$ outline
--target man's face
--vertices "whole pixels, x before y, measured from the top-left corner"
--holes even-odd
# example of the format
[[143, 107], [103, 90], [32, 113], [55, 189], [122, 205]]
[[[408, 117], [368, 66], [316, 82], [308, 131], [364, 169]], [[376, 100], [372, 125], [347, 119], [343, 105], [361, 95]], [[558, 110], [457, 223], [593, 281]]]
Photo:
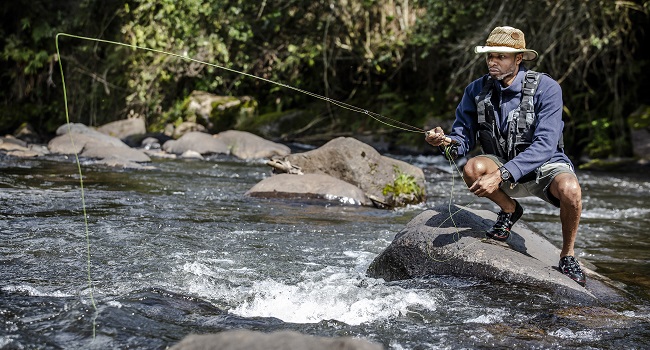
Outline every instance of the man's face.
[[486, 57], [486, 61], [489, 71], [490, 76], [495, 79], [500, 81], [505, 80], [506, 83], [510, 80], [505, 78], [513, 78], [517, 71], [522, 59], [522, 55], [513, 53], [487, 53]]

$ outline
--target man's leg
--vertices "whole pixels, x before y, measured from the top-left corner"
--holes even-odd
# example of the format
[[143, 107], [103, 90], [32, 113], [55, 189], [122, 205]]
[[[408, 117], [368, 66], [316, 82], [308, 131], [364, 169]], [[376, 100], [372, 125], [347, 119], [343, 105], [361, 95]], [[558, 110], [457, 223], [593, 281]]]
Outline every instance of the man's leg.
[[[463, 169], [463, 177], [465, 182], [468, 187], [471, 187], [474, 182], [480, 179], [484, 175], [495, 171], [498, 169], [498, 165], [491, 159], [486, 157], [477, 156], [469, 159]], [[485, 197], [496, 203], [505, 213], [514, 213], [516, 205], [515, 201], [499, 188], [496, 191]]]
[[551, 194], [560, 201], [560, 217], [562, 226], [563, 244], [560, 257], [569, 256], [574, 256], [574, 244], [575, 242], [582, 209], [581, 188], [576, 177], [568, 173], [561, 173], [554, 178], [549, 188]]
[[560, 216], [562, 227], [563, 243], [558, 266], [561, 272], [569, 277], [581, 285], [585, 287], [586, 278], [578, 262], [574, 256], [574, 245], [576, 238], [582, 208], [581, 193], [581, 188], [574, 174], [560, 173], [552, 181], [549, 188], [550, 194], [560, 200]]
[[478, 156], [469, 160], [464, 167], [464, 172], [463, 177], [471, 192], [478, 196], [485, 197], [491, 200], [499, 206], [501, 210], [497, 215], [497, 219], [492, 228], [486, 232], [486, 237], [500, 241], [507, 241], [510, 235], [510, 230], [523, 214], [523, 208], [513, 199], [501, 189], [501, 182], [500, 173], [498, 169], [499, 163], [493, 159], [482, 156]]

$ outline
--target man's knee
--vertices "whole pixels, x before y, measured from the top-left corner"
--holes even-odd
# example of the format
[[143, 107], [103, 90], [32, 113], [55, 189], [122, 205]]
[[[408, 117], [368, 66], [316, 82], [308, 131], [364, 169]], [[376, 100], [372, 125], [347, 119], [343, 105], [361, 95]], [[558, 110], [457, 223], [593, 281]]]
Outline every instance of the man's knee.
[[465, 178], [475, 180], [484, 175], [490, 172], [495, 170], [497, 168], [496, 163], [492, 160], [486, 157], [474, 157], [469, 160], [463, 168], [463, 173]]
[[571, 174], [564, 173], [557, 176], [553, 181], [553, 186], [552, 186], [555, 190], [553, 194], [555, 196], [562, 202], [576, 206], [581, 206], [581, 188], [579, 183], [576, 177]]

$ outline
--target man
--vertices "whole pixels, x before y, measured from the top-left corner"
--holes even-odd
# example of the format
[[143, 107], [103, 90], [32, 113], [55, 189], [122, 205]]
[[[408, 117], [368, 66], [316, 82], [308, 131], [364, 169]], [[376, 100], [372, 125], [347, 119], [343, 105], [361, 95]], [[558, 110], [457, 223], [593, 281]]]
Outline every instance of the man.
[[500, 207], [497, 220], [487, 235], [491, 239], [506, 241], [509, 237], [511, 228], [523, 214], [523, 208], [514, 198], [536, 196], [560, 208], [563, 243], [560, 255], [559, 267], [560, 271], [584, 287], [586, 278], [574, 256], [574, 245], [582, 208], [581, 189], [570, 161], [563, 151], [562, 133], [563, 129], [562, 113], [563, 105], [561, 87], [550, 76], [529, 70], [522, 65], [522, 60], [535, 60], [538, 55], [534, 50], [526, 49], [523, 31], [510, 27], [497, 27], [490, 33], [485, 46], [477, 46], [474, 52], [485, 55], [489, 73], [468, 85], [456, 110], [455, 119], [450, 135], [446, 136], [441, 128], [437, 127], [426, 133], [425, 139], [430, 145], [446, 147], [446, 156], [455, 157], [467, 154], [479, 142], [484, 154], [471, 158], [463, 168], [463, 177], [470, 191], [480, 197], [487, 197]]

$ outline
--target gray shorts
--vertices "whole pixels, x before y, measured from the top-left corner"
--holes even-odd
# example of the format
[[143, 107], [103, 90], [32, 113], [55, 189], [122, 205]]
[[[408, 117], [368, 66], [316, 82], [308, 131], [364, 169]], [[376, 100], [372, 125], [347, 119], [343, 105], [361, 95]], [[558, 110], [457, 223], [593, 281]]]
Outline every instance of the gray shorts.
[[[511, 181], [505, 181], [501, 183], [500, 187], [506, 194], [512, 198], [520, 198], [532, 196], [538, 197], [551, 204], [559, 208], [560, 204], [559, 200], [550, 193], [549, 188], [552, 181], [556, 176], [562, 173], [569, 173], [576, 177], [574, 170], [571, 165], [566, 163], [546, 163], [535, 170], [536, 177], [529, 181], [521, 183], [515, 183]], [[477, 156], [480, 157], [485, 157], [494, 161], [499, 168], [504, 164], [503, 160], [496, 156], [487, 154]]]

